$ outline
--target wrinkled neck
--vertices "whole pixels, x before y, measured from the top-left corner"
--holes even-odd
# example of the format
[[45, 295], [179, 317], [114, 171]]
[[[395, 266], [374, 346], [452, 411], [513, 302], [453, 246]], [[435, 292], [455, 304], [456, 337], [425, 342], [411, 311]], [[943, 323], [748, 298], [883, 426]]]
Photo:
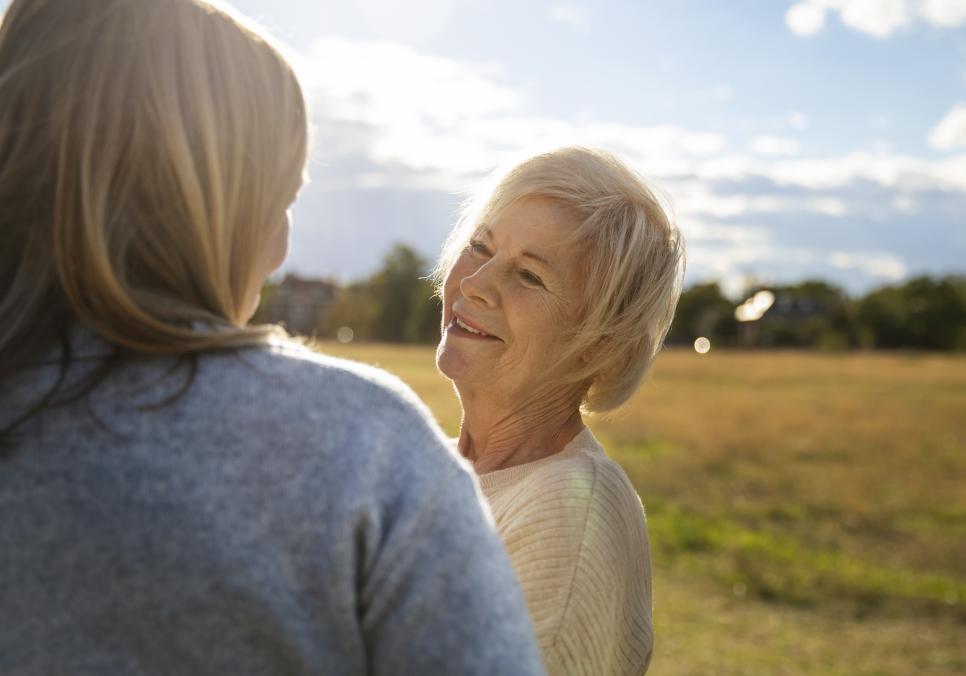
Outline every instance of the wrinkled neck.
[[459, 450], [472, 463], [478, 475], [535, 461], [561, 451], [584, 427], [579, 408], [580, 397], [571, 392], [558, 392], [535, 396], [524, 402], [506, 401], [486, 393], [467, 393], [460, 391], [460, 397], [464, 408], [459, 440]]

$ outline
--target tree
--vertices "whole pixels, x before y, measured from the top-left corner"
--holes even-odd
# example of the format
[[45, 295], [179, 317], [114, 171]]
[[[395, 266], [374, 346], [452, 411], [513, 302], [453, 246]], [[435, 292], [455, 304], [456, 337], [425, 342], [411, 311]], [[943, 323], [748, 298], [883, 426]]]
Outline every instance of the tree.
[[371, 276], [342, 288], [328, 309], [318, 328], [318, 336], [326, 338], [335, 337], [340, 328], [345, 327], [352, 329], [354, 339], [365, 341], [436, 343], [439, 339], [440, 317], [440, 304], [432, 284], [427, 278], [428, 262], [411, 248], [403, 244], [395, 244], [386, 255], [379, 270]]
[[797, 284], [770, 288], [776, 296], [776, 303], [763, 318], [764, 329], [769, 337], [769, 344], [778, 347], [817, 347], [825, 349], [844, 349], [857, 344], [858, 340], [853, 313], [848, 296], [841, 288], [820, 280], [807, 280]]
[[912, 278], [903, 285], [884, 287], [872, 292], [857, 303], [858, 322], [870, 346], [882, 348], [912, 348], [945, 350], [966, 349], [966, 277], [950, 276], [936, 280], [926, 277]]
[[333, 339], [343, 326], [352, 329], [354, 339], [363, 341], [375, 339], [375, 327], [379, 313], [378, 301], [367, 282], [360, 282], [340, 289], [335, 299], [328, 308], [318, 327], [317, 334], [320, 338]]
[[[428, 262], [411, 248], [403, 244], [395, 244], [384, 258], [382, 268], [368, 280], [378, 308], [373, 330], [375, 339], [390, 342], [407, 342], [410, 334], [420, 335], [422, 326], [411, 327], [412, 317], [417, 314], [422, 315], [428, 311], [424, 308], [420, 307], [421, 303], [428, 302], [431, 292], [424, 277], [427, 273]], [[426, 295], [425, 301], [421, 300]]]
[[435, 289], [432, 283], [426, 279], [420, 279], [420, 285], [416, 287], [410, 300], [410, 314], [405, 329], [405, 335], [407, 342], [422, 343], [436, 343], [440, 340], [441, 302], [435, 293]]
[[707, 337], [717, 344], [726, 344], [734, 341], [737, 332], [734, 317], [734, 304], [723, 295], [717, 282], [693, 285], [683, 293], [678, 304], [668, 337], [668, 343], [689, 344], [699, 337]]

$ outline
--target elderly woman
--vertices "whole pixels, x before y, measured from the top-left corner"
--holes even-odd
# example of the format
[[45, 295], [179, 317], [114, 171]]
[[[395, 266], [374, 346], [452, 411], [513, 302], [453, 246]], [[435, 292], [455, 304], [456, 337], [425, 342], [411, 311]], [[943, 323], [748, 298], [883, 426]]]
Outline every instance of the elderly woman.
[[681, 236], [644, 182], [611, 154], [584, 148], [565, 148], [531, 158], [509, 171], [494, 187], [474, 200], [447, 242], [435, 273], [443, 301], [443, 335], [437, 351], [437, 366], [454, 384], [464, 410], [458, 449], [474, 465], [523, 589], [550, 674], [642, 674], [649, 666], [653, 640], [648, 536], [641, 501], [622, 469], [609, 459], [582, 419], [582, 412], [605, 412], [618, 407], [635, 391], [661, 346], [679, 296], [684, 260]]

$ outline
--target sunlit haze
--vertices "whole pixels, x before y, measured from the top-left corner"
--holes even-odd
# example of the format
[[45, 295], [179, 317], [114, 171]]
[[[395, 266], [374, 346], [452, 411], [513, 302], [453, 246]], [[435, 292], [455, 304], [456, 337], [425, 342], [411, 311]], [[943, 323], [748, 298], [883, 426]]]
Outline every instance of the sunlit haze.
[[761, 0], [645, 2], [509, 2], [505, 0], [372, 0], [310, 3], [293, 0], [237, 0], [235, 7], [259, 21], [291, 47], [310, 97], [315, 134], [310, 183], [295, 206], [291, 256], [282, 270], [346, 280], [371, 272], [394, 241], [409, 243], [429, 258], [436, 256], [461, 198], [491, 169], [523, 153], [554, 145], [585, 143], [612, 148], [667, 193], [689, 245], [688, 283], [717, 278], [733, 293], [747, 283], [823, 278], [857, 292], [914, 275], [965, 271], [966, 247], [966, 0]]

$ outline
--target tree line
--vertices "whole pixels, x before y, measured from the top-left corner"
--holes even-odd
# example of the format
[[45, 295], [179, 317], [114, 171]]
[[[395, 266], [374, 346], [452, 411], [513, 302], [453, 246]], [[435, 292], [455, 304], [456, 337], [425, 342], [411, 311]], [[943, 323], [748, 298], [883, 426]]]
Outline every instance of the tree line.
[[668, 339], [669, 344], [686, 344], [706, 335], [715, 345], [761, 347], [816, 348], [825, 350], [868, 349], [912, 349], [950, 351], [966, 351], [966, 275], [949, 275], [936, 278], [925, 276], [915, 277], [898, 284], [879, 287], [860, 297], [851, 298], [840, 288], [822, 280], [808, 280], [797, 284], [766, 287], [775, 299], [774, 304], [757, 321], [741, 322], [735, 316], [736, 303], [726, 297], [716, 282], [692, 285], [682, 295]]
[[[749, 289], [748, 296], [764, 289], [773, 303], [754, 321], [740, 321], [736, 316], [737, 302], [725, 296], [717, 282], [694, 284], [683, 292], [667, 341], [669, 345], [690, 345], [699, 337], [708, 338], [715, 347], [727, 346], [830, 349], [916, 349], [966, 352], [966, 275], [950, 275], [941, 277], [916, 277], [898, 284], [879, 287], [860, 297], [849, 297], [844, 290], [823, 280], [807, 280], [797, 284]], [[428, 278], [430, 263], [413, 249], [398, 243], [386, 254], [379, 269], [370, 276], [338, 287], [331, 301], [322, 309], [314, 333], [320, 339], [335, 338], [341, 330], [351, 329], [353, 340], [404, 343], [435, 343], [439, 339], [441, 305]], [[272, 282], [263, 292], [263, 300], [272, 298]]]

